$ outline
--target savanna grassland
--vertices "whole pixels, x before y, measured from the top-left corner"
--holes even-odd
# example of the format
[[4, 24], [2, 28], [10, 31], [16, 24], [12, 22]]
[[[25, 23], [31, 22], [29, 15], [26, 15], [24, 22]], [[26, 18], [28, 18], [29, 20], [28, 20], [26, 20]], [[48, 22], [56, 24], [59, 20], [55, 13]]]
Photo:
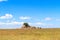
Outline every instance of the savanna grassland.
[[51, 29], [47, 28], [48, 29], [44, 28], [46, 29], [0, 29], [0, 40], [60, 40], [60, 29], [58, 28], [49, 28]]

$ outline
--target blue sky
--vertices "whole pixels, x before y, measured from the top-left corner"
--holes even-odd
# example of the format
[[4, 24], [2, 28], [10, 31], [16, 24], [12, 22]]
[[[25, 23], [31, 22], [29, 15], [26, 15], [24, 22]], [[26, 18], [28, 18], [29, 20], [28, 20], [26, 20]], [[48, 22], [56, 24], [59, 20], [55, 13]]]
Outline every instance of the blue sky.
[[60, 1], [58, 0], [0, 0], [0, 29], [4, 28], [2, 29], [7, 28], [20, 28], [24, 22], [26, 22], [30, 24], [32, 26], [40, 27], [45, 28], [60, 28]]

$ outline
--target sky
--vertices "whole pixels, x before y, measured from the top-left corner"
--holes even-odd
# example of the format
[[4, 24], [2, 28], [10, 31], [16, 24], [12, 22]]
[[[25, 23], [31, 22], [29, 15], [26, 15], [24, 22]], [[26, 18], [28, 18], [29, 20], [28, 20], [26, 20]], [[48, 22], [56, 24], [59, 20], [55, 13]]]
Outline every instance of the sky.
[[0, 29], [8, 29], [21, 28], [21, 27], [25, 21], [26, 22], [30, 24], [29, 25], [38, 27], [47, 28], [60, 28], [60, 1], [58, 0], [0, 0]]

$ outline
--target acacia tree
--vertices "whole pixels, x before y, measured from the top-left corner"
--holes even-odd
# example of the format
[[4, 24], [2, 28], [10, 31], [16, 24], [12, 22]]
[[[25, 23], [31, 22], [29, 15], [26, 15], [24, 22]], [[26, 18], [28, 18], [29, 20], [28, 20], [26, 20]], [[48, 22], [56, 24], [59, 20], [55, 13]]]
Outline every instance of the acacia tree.
[[31, 26], [27, 23], [22, 24], [25, 25], [26, 28]]

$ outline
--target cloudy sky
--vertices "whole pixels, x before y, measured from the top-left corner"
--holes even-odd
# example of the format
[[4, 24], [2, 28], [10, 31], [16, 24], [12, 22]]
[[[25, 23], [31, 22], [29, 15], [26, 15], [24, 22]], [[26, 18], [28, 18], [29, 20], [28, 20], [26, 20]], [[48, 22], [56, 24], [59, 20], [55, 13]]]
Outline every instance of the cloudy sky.
[[40, 27], [45, 28], [60, 28], [60, 1], [58, 0], [0, 0], [0, 29], [9, 28], [20, 28], [24, 22], [26, 22], [30, 24], [32, 26]]

